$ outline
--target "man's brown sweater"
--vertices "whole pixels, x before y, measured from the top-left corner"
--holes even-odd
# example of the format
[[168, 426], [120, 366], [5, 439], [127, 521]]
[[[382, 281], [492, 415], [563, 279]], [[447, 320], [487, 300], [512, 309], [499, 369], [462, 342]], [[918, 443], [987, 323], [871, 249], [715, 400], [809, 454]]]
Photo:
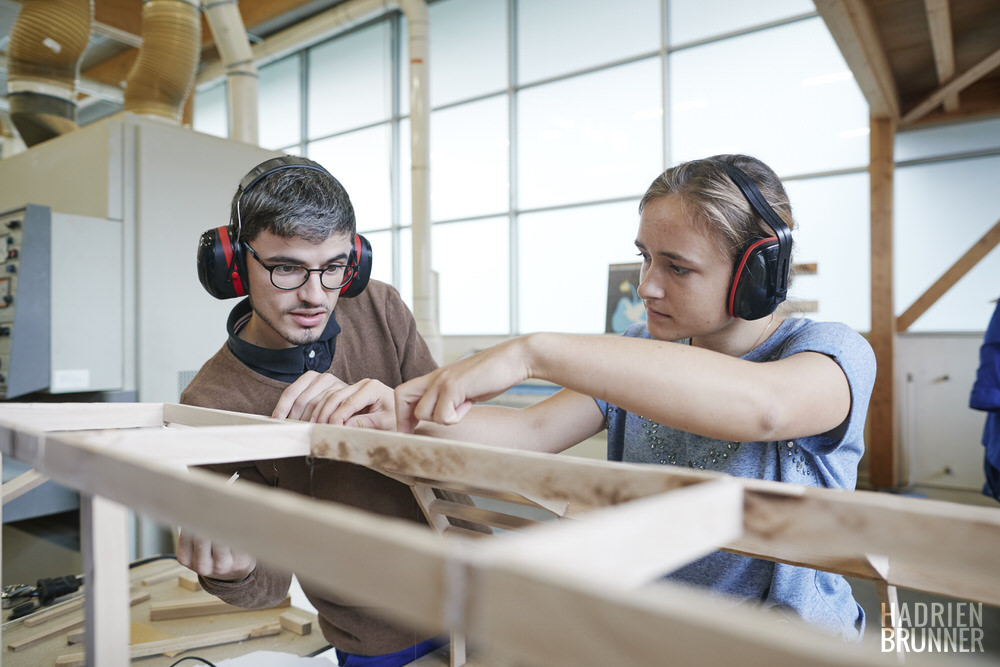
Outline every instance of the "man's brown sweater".
[[[362, 294], [355, 298], [339, 300], [334, 311], [342, 332], [337, 336], [334, 358], [329, 371], [345, 382], [352, 383], [371, 377], [391, 387], [435, 369], [436, 365], [426, 345], [417, 332], [414, 319], [394, 288], [372, 280]], [[426, 523], [409, 487], [365, 468], [344, 462], [300, 457], [206, 466], [228, 476], [239, 470], [240, 479], [278, 487], [320, 499], [341, 503], [383, 515]], [[264, 415], [270, 415], [287, 383], [266, 377], [246, 367], [225, 345], [207, 361], [180, 397], [182, 403], [204, 407]], [[327, 641], [342, 651], [363, 655], [377, 655], [399, 651], [428, 638], [424, 635], [381, 619], [374, 608], [356, 606], [318, 591], [302, 580], [303, 591], [318, 611], [320, 626]], [[231, 604], [252, 608], [270, 607], [283, 599], [290, 586], [291, 574], [260, 563], [246, 579], [235, 583], [201, 579], [206, 590]]]

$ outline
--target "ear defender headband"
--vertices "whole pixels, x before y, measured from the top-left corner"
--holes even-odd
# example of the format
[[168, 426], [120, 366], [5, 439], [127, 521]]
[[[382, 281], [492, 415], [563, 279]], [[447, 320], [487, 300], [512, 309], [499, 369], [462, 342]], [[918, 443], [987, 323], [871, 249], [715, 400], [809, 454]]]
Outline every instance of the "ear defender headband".
[[752, 207], [773, 231], [776, 236], [752, 240], [743, 250], [735, 262], [733, 278], [728, 301], [728, 311], [732, 316], [747, 320], [756, 320], [773, 313], [779, 304], [785, 300], [787, 293], [792, 241], [790, 229], [768, 203], [752, 180], [744, 171], [726, 162], [715, 161], [721, 166], [747, 199]]
[[[242, 197], [266, 177], [274, 173], [292, 168], [302, 168], [318, 171], [336, 180], [329, 172], [316, 164], [294, 156], [281, 156], [263, 162], [249, 171], [239, 183], [236, 210], [237, 217], [235, 227], [232, 223], [205, 231], [200, 238], [197, 256], [198, 273], [200, 282], [209, 294], [218, 299], [225, 299], [246, 296], [248, 292], [246, 259], [242, 250], [240, 237], [242, 224], [240, 206]], [[363, 236], [356, 234], [353, 239], [347, 269], [352, 279], [340, 289], [340, 296], [351, 297], [359, 295], [366, 287], [370, 277], [372, 265], [372, 252], [370, 244]]]

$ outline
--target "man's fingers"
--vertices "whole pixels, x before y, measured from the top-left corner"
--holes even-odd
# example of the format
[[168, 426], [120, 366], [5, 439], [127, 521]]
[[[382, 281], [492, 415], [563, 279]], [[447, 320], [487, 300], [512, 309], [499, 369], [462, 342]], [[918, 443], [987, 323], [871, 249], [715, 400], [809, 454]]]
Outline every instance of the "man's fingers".
[[282, 419], [309, 419], [314, 409], [314, 403], [321, 395], [329, 390], [347, 386], [342, 380], [329, 373], [319, 373], [315, 371], [307, 371], [284, 390], [272, 413], [272, 417]]

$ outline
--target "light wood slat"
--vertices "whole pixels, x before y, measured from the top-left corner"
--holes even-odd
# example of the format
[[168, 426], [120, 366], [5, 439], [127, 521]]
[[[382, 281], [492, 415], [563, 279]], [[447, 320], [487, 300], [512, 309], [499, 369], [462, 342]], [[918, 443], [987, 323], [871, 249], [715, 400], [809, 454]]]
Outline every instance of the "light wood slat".
[[431, 512], [507, 530], [516, 530], [537, 524], [540, 522], [487, 509], [440, 499], [436, 499], [430, 503], [429, 508]]
[[129, 550], [128, 527], [128, 510], [125, 506], [105, 497], [82, 491], [80, 495], [81, 544], [85, 591], [84, 606], [86, 654], [88, 664], [104, 667], [127, 667], [129, 661], [127, 648], [130, 640], [130, 612], [128, 603], [130, 592], [128, 558]]
[[891, 489], [897, 487], [898, 480], [895, 446], [896, 415], [894, 380], [896, 325], [894, 305], [894, 271], [893, 267], [894, 247], [893, 229], [894, 191], [894, 160], [895, 124], [890, 120], [872, 117], [870, 124], [870, 216], [871, 326], [868, 340], [873, 349], [878, 370], [868, 410], [869, 430], [868, 447], [870, 482], [875, 488]]
[[4, 505], [15, 499], [44, 484], [48, 480], [45, 476], [32, 469], [26, 471], [2, 485], [2, 502]]
[[14, 425], [39, 432], [91, 429], [112, 429], [163, 426], [163, 403], [108, 403], [4, 403], [0, 424]]
[[[130, 658], [135, 659], [174, 652], [238, 642], [256, 638], [276, 635], [281, 632], [280, 622], [260, 625], [253, 625], [197, 635], [147, 642], [129, 647]], [[54, 664], [58, 667], [84, 667], [88, 664], [83, 652], [60, 656]]]
[[899, 124], [903, 126], [910, 125], [929, 113], [950, 95], [961, 91], [974, 83], [1000, 66], [1000, 48], [929, 95], [903, 116]]
[[989, 230], [968, 250], [905, 311], [897, 319], [896, 329], [900, 332], [905, 331], [952, 287], [996, 247], [1000, 244], [1000, 219], [993, 227]]
[[[522, 563], [563, 578], [572, 577], [619, 587], [631, 588], [646, 584], [693, 560], [735, 540], [742, 532], [742, 487], [733, 478], [721, 477], [714, 481], [594, 511], [571, 522], [548, 523], [507, 535], [503, 538], [481, 543], [489, 561], [513, 564]], [[629, 567], [620, 567], [625, 560]]]
[[[952, 36], [952, 26], [949, 8], [949, 0], [924, 0], [936, 70], [939, 83], [944, 85], [953, 77], [955, 70], [955, 57]], [[945, 111], [952, 112], [958, 110], [959, 104], [958, 93], [951, 93], [944, 100]]]
[[[67, 601], [43, 611], [37, 612], [25, 618], [21, 623], [26, 627], [35, 627], [58, 617], [83, 608], [84, 601], [82, 597], [76, 599]], [[130, 606], [134, 606], [149, 599], [151, 594], [145, 591], [132, 593], [130, 596]]]
[[475, 531], [457, 526], [449, 526], [442, 531], [445, 536], [463, 538], [486, 538], [491, 536], [491, 533], [487, 533]]
[[[193, 597], [150, 603], [150, 621], [159, 621], [221, 614], [236, 613], [250, 611], [246, 608], [231, 605], [207, 593]], [[277, 608], [291, 607], [291, 598], [286, 596], [286, 598], [273, 607]]]
[[869, 7], [865, 0], [815, 0], [816, 8], [826, 24], [853, 74], [869, 105], [871, 115], [878, 118], [897, 119], [900, 115], [898, 94], [887, 56]]

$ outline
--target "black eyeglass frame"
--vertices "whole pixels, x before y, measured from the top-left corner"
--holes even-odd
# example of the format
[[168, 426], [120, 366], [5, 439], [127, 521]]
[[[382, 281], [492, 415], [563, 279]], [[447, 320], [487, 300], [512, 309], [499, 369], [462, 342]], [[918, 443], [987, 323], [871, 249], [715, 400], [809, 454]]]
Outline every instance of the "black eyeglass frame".
[[[311, 274], [315, 272], [319, 272], [321, 285], [325, 290], [332, 291], [341, 289], [351, 282], [357, 270], [357, 266], [353, 264], [333, 264], [320, 268], [309, 268], [295, 264], [281, 264], [269, 265], [264, 262], [247, 242], [241, 240], [240, 244], [247, 248], [253, 258], [264, 268], [269, 272], [270, 282], [278, 289], [289, 291], [298, 289], [307, 283]], [[275, 282], [273, 271], [282, 267], [292, 267], [300, 271], [305, 271], [304, 277], [298, 285], [291, 287], [283, 287]], [[325, 279], [327, 272], [334, 267], [344, 270], [343, 280], [335, 286], [326, 285]]]

